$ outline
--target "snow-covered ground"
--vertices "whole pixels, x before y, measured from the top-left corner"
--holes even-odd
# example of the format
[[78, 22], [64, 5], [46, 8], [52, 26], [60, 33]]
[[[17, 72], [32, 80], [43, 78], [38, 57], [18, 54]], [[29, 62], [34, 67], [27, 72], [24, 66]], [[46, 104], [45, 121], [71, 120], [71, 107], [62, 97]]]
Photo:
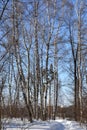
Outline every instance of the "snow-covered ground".
[[13, 120], [9, 119], [11, 120], [7, 120], [5, 121], [4, 119], [4, 126], [3, 130], [87, 130], [85, 125], [80, 126], [79, 123], [78, 123], [74, 121], [70, 121], [66, 120], [58, 119], [55, 121], [35, 121], [32, 123], [30, 123], [26, 120], [22, 121], [19, 119], [11, 119]]

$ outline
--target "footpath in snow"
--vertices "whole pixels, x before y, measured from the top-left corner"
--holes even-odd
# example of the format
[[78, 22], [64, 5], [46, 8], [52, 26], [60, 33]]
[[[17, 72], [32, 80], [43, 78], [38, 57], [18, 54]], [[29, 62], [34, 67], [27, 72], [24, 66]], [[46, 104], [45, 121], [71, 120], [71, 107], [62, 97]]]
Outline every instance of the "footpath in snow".
[[4, 130], [87, 130], [85, 124], [84, 126], [80, 126], [79, 123], [78, 123], [74, 121], [63, 120], [61, 119], [62, 120], [59, 119], [55, 121], [34, 121], [33, 123], [29, 123], [26, 119], [23, 123], [21, 120], [17, 119], [13, 119], [13, 120], [6, 121], [4, 124]]

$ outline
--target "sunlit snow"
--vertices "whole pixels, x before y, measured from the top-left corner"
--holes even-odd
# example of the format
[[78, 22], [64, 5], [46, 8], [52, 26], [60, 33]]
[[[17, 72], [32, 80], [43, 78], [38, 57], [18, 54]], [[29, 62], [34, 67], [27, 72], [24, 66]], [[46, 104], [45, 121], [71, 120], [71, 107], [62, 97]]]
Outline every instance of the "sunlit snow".
[[52, 121], [40, 121], [42, 120], [38, 121], [33, 121], [33, 123], [29, 123], [28, 120], [24, 119], [22, 122], [20, 119], [12, 119], [6, 120], [6, 118], [3, 122], [3, 129], [6, 130], [86, 130], [86, 125], [81, 125], [80, 127], [80, 124], [74, 121], [70, 121], [61, 119], [58, 119], [54, 121], [50, 120]]

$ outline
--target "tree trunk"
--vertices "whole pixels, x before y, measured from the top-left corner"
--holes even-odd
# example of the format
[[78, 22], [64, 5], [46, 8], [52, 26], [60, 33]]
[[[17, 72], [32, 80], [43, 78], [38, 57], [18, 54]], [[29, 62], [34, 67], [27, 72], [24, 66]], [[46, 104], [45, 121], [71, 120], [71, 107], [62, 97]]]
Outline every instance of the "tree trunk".
[[[79, 111], [80, 121], [81, 124], [82, 120], [82, 79], [81, 75], [82, 71], [81, 73], [82, 68], [81, 61], [81, 18], [80, 14], [81, 16], [80, 12], [81, 13], [79, 9], [78, 16], [78, 80], [79, 94]], [[81, 5], [80, 4], [80, 6], [81, 6]]]
[[76, 60], [74, 60], [74, 104], [75, 104], [74, 108], [75, 106], [74, 111], [74, 117], [76, 122], [77, 120], [77, 92], [78, 94], [77, 90], [77, 86], [78, 88], [77, 83], [77, 78], [76, 74], [77, 76], [76, 72], [77, 74], [76, 69]]
[[57, 113], [57, 111], [58, 97], [58, 46], [55, 40], [54, 45], [54, 121]]
[[48, 86], [48, 66], [49, 54], [49, 41], [47, 44], [47, 48], [46, 52], [47, 50], [46, 55], [46, 80], [45, 93], [45, 121], [47, 117], [47, 98]]
[[41, 116], [40, 114], [42, 121], [43, 119], [43, 111], [44, 107], [43, 106], [44, 102], [42, 101], [44, 101], [43, 97], [44, 99], [44, 94], [43, 87], [44, 89], [43, 80], [43, 46], [42, 44], [41, 53], [41, 72], [40, 70], [41, 76], [41, 80], [40, 93], [41, 101], [40, 99], [41, 103], [41, 108], [40, 112], [41, 110]]
[[40, 74], [39, 61], [39, 56], [38, 43], [38, 26], [37, 21], [38, 23], [37, 19], [38, 15], [38, 2], [35, 2], [35, 13], [34, 11], [35, 15], [35, 54], [36, 68], [36, 107], [35, 105], [36, 109], [36, 119], [40, 118], [38, 116], [38, 101], [39, 89], [40, 85], [39, 87], [40, 80], [40, 76], [39, 78]]

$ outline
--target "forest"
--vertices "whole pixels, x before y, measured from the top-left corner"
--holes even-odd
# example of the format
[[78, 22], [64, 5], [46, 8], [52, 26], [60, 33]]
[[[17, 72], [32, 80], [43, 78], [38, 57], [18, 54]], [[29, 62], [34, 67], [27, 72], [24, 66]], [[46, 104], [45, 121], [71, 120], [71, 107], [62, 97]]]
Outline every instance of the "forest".
[[37, 119], [46, 120], [51, 119], [55, 120], [56, 117], [68, 118], [76, 121], [83, 122], [87, 119], [87, 0], [0, 0], [0, 130], [1, 130], [2, 119], [5, 118], [22, 118], [20, 119], [27, 118], [31, 123], [34, 119], [39, 120]]

